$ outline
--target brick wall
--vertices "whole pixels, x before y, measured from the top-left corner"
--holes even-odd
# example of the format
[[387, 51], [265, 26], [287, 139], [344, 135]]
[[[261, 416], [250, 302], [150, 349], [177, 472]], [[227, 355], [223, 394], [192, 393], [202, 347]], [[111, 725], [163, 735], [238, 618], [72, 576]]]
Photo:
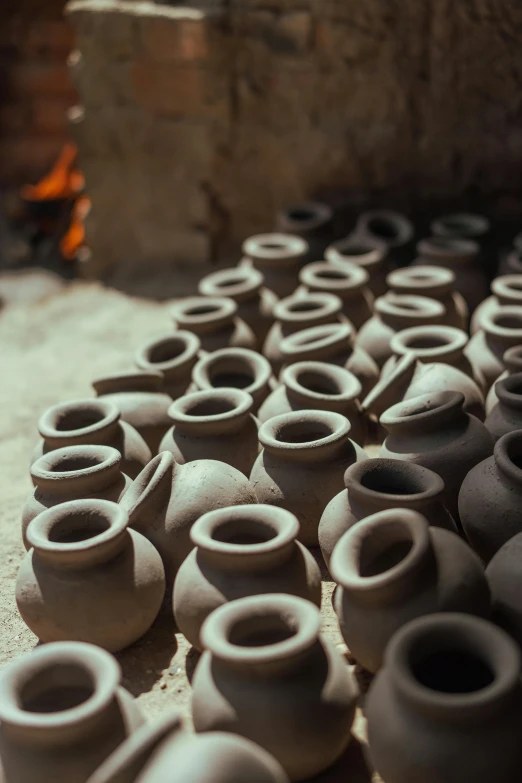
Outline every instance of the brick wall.
[[0, 185], [16, 185], [37, 180], [50, 166], [69, 134], [66, 110], [78, 100], [70, 79], [66, 59], [74, 44], [72, 28], [63, 16], [64, 0], [0, 0]]

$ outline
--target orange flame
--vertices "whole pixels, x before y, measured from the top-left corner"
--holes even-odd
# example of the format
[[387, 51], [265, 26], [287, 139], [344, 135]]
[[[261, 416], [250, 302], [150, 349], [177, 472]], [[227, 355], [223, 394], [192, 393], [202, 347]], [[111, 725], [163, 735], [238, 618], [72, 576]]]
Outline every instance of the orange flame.
[[91, 207], [91, 200], [88, 196], [84, 195], [78, 198], [73, 208], [69, 228], [60, 241], [60, 247], [62, 255], [65, 259], [72, 260], [75, 258], [78, 250], [83, 244], [85, 239], [85, 232], [84, 221]]
[[26, 185], [22, 187], [21, 192], [22, 197], [29, 201], [42, 201], [75, 197], [84, 187], [84, 179], [82, 173], [73, 167], [76, 161], [77, 153], [77, 148], [74, 143], [70, 142], [65, 144], [60, 153], [58, 158], [50, 172], [35, 185]]

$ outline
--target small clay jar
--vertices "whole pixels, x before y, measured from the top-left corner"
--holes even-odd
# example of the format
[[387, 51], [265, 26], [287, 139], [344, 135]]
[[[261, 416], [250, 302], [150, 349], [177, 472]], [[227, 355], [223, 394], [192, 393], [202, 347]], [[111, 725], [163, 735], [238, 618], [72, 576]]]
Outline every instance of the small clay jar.
[[319, 609], [310, 602], [298, 597], [278, 594], [237, 599], [215, 610], [205, 622], [202, 630], [203, 654], [196, 668], [193, 681], [192, 714], [196, 733], [223, 730], [245, 737], [259, 744], [279, 761], [291, 781], [298, 781], [315, 775], [332, 765], [348, 745], [356, 706], [357, 690], [354, 680], [340, 653], [319, 635], [321, 619]]
[[486, 426], [491, 433], [495, 442], [504, 435], [510, 432], [517, 430], [522, 429], [522, 372], [505, 378], [497, 382], [495, 386], [498, 402], [487, 416], [485, 423]]
[[250, 483], [242, 473], [225, 463], [207, 459], [198, 460], [185, 464], [176, 464], [171, 453], [163, 452], [156, 456], [135, 480], [122, 499], [121, 504], [128, 513], [131, 527], [139, 531], [152, 542], [162, 557], [165, 568], [167, 587], [169, 593], [178, 568], [193, 547], [190, 537], [190, 530], [194, 522], [207, 511], [230, 506], [257, 503], [257, 498]]
[[287, 509], [298, 518], [300, 525], [299, 540], [307, 546], [317, 546], [319, 521], [327, 504], [344, 486], [344, 471], [353, 463], [367, 458], [366, 454], [349, 436], [351, 425], [347, 418], [335, 412], [303, 410], [279, 415], [262, 424], [259, 431], [259, 440], [263, 448], [253, 467], [250, 478], [259, 502]]
[[275, 306], [273, 310], [275, 321], [268, 333], [263, 346], [263, 355], [270, 361], [274, 374], [278, 375], [283, 363], [283, 357], [281, 351], [281, 343], [284, 338], [299, 331], [320, 325], [342, 322], [346, 320], [342, 313], [342, 302], [339, 297], [329, 293], [300, 293], [281, 300]]
[[83, 499], [101, 499], [118, 502], [132, 482], [121, 470], [122, 464], [121, 454], [114, 448], [106, 446], [72, 446], [52, 451], [40, 457], [31, 467], [31, 475], [35, 488], [27, 500], [22, 513], [22, 534], [25, 547], [28, 548], [26, 533], [29, 523], [39, 514], [47, 509], [68, 501]]
[[452, 611], [488, 617], [490, 613], [490, 595], [482, 564], [470, 547], [455, 533], [429, 526], [428, 521], [422, 514], [406, 508], [396, 508], [375, 513], [359, 522], [342, 536], [334, 548], [330, 565], [331, 575], [339, 586], [334, 601], [342, 634], [352, 655], [363, 668], [374, 673], [382, 666], [385, 648], [395, 632], [412, 619], [437, 612]]
[[473, 312], [480, 303], [488, 294], [488, 278], [481, 265], [479, 258], [480, 248], [479, 244], [471, 239], [457, 238], [449, 236], [435, 236], [420, 241], [417, 245], [418, 256], [413, 262], [413, 266], [426, 265], [426, 263], [451, 269], [455, 275], [455, 287], [465, 299], [469, 312]]
[[239, 389], [225, 388], [195, 392], [185, 395], [174, 402], [169, 409], [169, 415], [174, 424], [161, 442], [160, 451], [167, 451], [172, 453], [177, 464], [183, 464], [202, 459], [218, 460], [236, 468], [248, 476], [259, 452], [258, 443], [258, 428], [256, 420], [252, 414], [253, 401], [249, 394]]
[[519, 777], [522, 760], [520, 737], [522, 729], [522, 688], [520, 680], [521, 653], [509, 636], [486, 620], [461, 613], [440, 613], [413, 620], [396, 633], [387, 648], [384, 665], [370, 687], [365, 706], [368, 727], [369, 755], [373, 766], [386, 783], [461, 783], [466, 780], [475, 783], [512, 783]]
[[391, 406], [380, 418], [380, 422], [387, 431], [387, 436], [381, 448], [380, 456], [414, 462], [430, 469], [439, 474], [445, 483], [443, 502], [454, 518], [458, 522], [458, 496], [461, 485], [469, 471], [492, 453], [494, 444], [491, 435], [481, 421], [465, 412], [463, 408], [464, 398], [460, 392], [434, 392]]
[[422, 296], [391, 294], [375, 299], [373, 316], [365, 323], [356, 336], [356, 344], [364, 350], [372, 357], [379, 367], [383, 366], [386, 361], [393, 353], [390, 343], [393, 335], [397, 332], [410, 327], [441, 323], [444, 318], [445, 311], [442, 302]]
[[253, 267], [234, 267], [214, 272], [202, 278], [199, 283], [198, 288], [199, 295], [211, 297], [220, 297], [225, 296], [234, 300], [238, 307], [237, 314], [253, 331], [257, 340], [257, 348], [261, 347], [268, 331], [273, 322], [272, 311], [278, 299], [275, 294], [263, 285], [264, 281], [263, 274]]
[[198, 336], [201, 344], [201, 350], [210, 352], [225, 347], [240, 347], [256, 349], [257, 345], [257, 340], [252, 330], [237, 314], [238, 306], [233, 300], [227, 297], [202, 297], [195, 296], [181, 299], [171, 306], [170, 311], [176, 328], [180, 330], [187, 330]]
[[342, 311], [357, 331], [372, 315], [373, 296], [367, 286], [369, 279], [369, 273], [362, 267], [352, 264], [345, 264], [342, 268], [326, 261], [318, 261], [307, 265], [300, 272], [299, 279], [301, 284], [296, 293], [307, 293], [314, 292], [334, 294], [340, 298], [343, 304]]
[[115, 405], [120, 412], [122, 421], [129, 423], [136, 429], [143, 438], [154, 455], [157, 451], [160, 441], [171, 425], [168, 415], [168, 411], [173, 399], [163, 391], [163, 375], [158, 372], [127, 372], [99, 379], [93, 382], [93, 387], [98, 397]]
[[387, 284], [390, 290], [396, 294], [424, 296], [441, 302], [445, 309], [443, 324], [461, 329], [466, 330], [469, 318], [469, 312], [465, 300], [456, 288], [456, 277], [454, 271], [448, 268], [426, 264], [397, 269], [389, 273], [387, 277]]
[[362, 446], [365, 442], [367, 431], [366, 423], [361, 414], [360, 399], [362, 387], [358, 379], [348, 370], [323, 362], [299, 362], [286, 367], [280, 374], [281, 383], [264, 402], [258, 413], [258, 420], [262, 423], [277, 415], [296, 410], [325, 410], [341, 413], [349, 419], [351, 425], [350, 436], [357, 443]]
[[491, 282], [491, 296], [488, 297], [477, 307], [472, 316], [470, 330], [472, 335], [482, 328], [482, 316], [497, 311], [500, 306], [511, 305], [515, 305], [522, 306], [522, 274], [513, 274], [511, 275], [503, 275], [496, 278]]
[[319, 202], [310, 201], [300, 204], [292, 205], [278, 212], [276, 222], [276, 229], [286, 234], [295, 235], [300, 237], [308, 243], [307, 261], [315, 261], [322, 258], [326, 248], [332, 241], [334, 237], [333, 212], [329, 205]]
[[122, 456], [121, 470], [131, 478], [135, 478], [152, 457], [151, 451], [140, 434], [129, 424], [121, 419], [120, 412], [112, 402], [88, 399], [59, 404], [51, 407], [40, 418], [38, 428], [41, 439], [33, 451], [31, 464], [44, 454], [69, 446], [98, 445], [109, 446], [116, 449]]
[[219, 389], [223, 387], [241, 389], [252, 396], [253, 404], [252, 410], [254, 414], [278, 383], [273, 376], [271, 366], [267, 359], [256, 352], [249, 349], [235, 348], [225, 348], [204, 356], [200, 359], [194, 368], [192, 377], [194, 386], [199, 390]]
[[354, 330], [350, 323], [339, 323], [335, 324], [327, 324], [302, 330], [283, 339], [280, 346], [285, 367], [304, 361], [319, 361], [333, 364], [343, 367], [351, 372], [361, 383], [363, 396], [367, 394], [377, 381], [379, 377], [379, 368], [373, 359], [361, 348], [354, 341]]
[[491, 593], [492, 611], [492, 620], [503, 629], [522, 647], [522, 605], [520, 599], [522, 588], [522, 531], [505, 542], [492, 558], [487, 567], [486, 574]]
[[28, 526], [26, 536], [30, 549], [20, 567], [16, 582], [16, 601], [21, 617], [33, 633], [43, 642], [74, 640], [95, 644], [111, 652], [117, 652], [138, 640], [150, 627], [158, 614], [165, 592], [165, 576], [161, 558], [151, 543], [136, 531], [128, 529], [128, 514], [117, 504], [104, 500], [77, 500], [57, 505], [38, 515]]
[[473, 335], [466, 348], [466, 355], [475, 369], [481, 372], [485, 379], [487, 391], [505, 369], [503, 359], [505, 351], [512, 346], [517, 346], [522, 343], [522, 307], [516, 306], [501, 306], [494, 312], [482, 314], [481, 321], [481, 329]]
[[462, 484], [459, 496], [459, 510], [463, 528], [472, 547], [485, 562], [489, 561], [505, 542], [522, 531], [522, 518], [520, 511], [522, 500], [522, 432], [518, 429], [503, 436], [495, 443], [493, 455], [486, 458], [469, 471]]
[[179, 330], [173, 334], [167, 335], [151, 340], [136, 353], [135, 360], [137, 367], [145, 371], [160, 371], [163, 379], [162, 388], [173, 400], [186, 393], [191, 382], [193, 368], [197, 361], [201, 345], [198, 336], [188, 331]]
[[431, 229], [434, 236], [467, 239], [471, 239], [481, 241], [489, 232], [491, 227], [490, 222], [485, 216], [473, 213], [452, 213], [439, 217], [431, 223]]
[[216, 609], [229, 601], [248, 596], [278, 593], [296, 595], [311, 601], [321, 607], [321, 574], [316, 561], [304, 546], [296, 540], [299, 534], [299, 523], [296, 517], [286, 510], [259, 504], [226, 508], [209, 512], [196, 521], [190, 533], [194, 548], [178, 570], [173, 593], [173, 609], [177, 628], [197, 650], [203, 649], [200, 634], [204, 620]]
[[301, 267], [308, 257], [308, 243], [300, 237], [289, 234], [277, 233], [268, 233], [251, 236], [244, 242], [242, 247], [243, 257], [239, 265], [240, 269], [253, 267], [261, 272], [264, 278], [265, 286], [278, 297], [286, 297], [291, 295], [295, 290], [298, 284], [298, 274]]
[[438, 474], [420, 465], [393, 459], [373, 458], [350, 466], [344, 476], [345, 487], [327, 505], [320, 520], [319, 531], [319, 542], [325, 563], [329, 566], [334, 547], [343, 535], [361, 520], [376, 513], [390, 509], [408, 509], [422, 514], [430, 525], [452, 531], [457, 533], [457, 528], [451, 515], [443, 504], [444, 482]]
[[[497, 382], [517, 373], [522, 372], [522, 345], [518, 345], [507, 349], [504, 353], [502, 359], [505, 369], [497, 378]], [[491, 386], [486, 399], [486, 413], [489, 414], [498, 402], [496, 390], [496, 382]]]
[[388, 270], [387, 258], [388, 254], [388, 246], [381, 241], [371, 237], [351, 234], [347, 237], [330, 245], [325, 252], [325, 259], [332, 265], [340, 268], [349, 270], [355, 265], [365, 270], [369, 276], [367, 284], [368, 288], [374, 297], [382, 296], [387, 291], [386, 277]]
[[358, 218], [355, 229], [355, 234], [366, 236], [384, 243], [388, 249], [388, 263], [397, 266], [404, 266], [411, 259], [411, 245], [414, 235], [414, 227], [411, 221], [403, 215], [397, 212], [389, 210], [371, 210], [362, 213]]
[[140, 726], [143, 721], [135, 702], [127, 691], [120, 687], [121, 672], [118, 663], [110, 654], [93, 645], [75, 642], [59, 642], [36, 648], [13, 661], [0, 673], [0, 754], [6, 783], [55, 783], [59, 781], [70, 783], [84, 783], [109, 754]]

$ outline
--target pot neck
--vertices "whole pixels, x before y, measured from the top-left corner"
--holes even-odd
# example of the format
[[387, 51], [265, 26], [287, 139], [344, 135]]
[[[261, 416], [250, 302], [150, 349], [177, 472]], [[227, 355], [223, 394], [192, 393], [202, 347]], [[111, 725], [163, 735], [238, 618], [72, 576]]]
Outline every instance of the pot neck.
[[417, 464], [388, 458], [376, 458], [354, 464], [348, 468], [345, 474], [345, 484], [351, 504], [373, 513], [391, 508], [403, 508], [417, 511], [421, 511], [433, 503], [441, 500], [444, 490], [444, 482], [440, 476], [432, 471]]
[[158, 338], [146, 344], [136, 355], [135, 359], [137, 366], [145, 370], [152, 370], [161, 371], [166, 382], [190, 380], [192, 370], [197, 360], [201, 345], [198, 336], [188, 331], [179, 330], [178, 332]]
[[212, 437], [237, 434], [246, 426], [251, 416], [253, 401], [249, 394], [239, 389], [214, 389], [187, 394], [181, 397], [170, 406], [168, 413], [177, 430], [183, 434], [200, 437]]
[[33, 465], [31, 469], [31, 475], [38, 490], [50, 495], [69, 497], [83, 497], [103, 490], [120, 480], [122, 456], [116, 449], [106, 446], [71, 446], [54, 450], [40, 457]]
[[181, 468], [174, 461], [172, 454], [164, 451], [154, 457], [136, 478], [120, 501], [120, 506], [127, 512], [129, 519], [129, 526], [143, 532], [146, 536], [148, 530], [153, 526], [155, 519], [166, 511], [171, 497], [173, 480], [176, 474]]
[[261, 355], [252, 350], [241, 348], [223, 348], [201, 358], [194, 368], [192, 376], [195, 384], [200, 389], [238, 388], [251, 395], [254, 399], [268, 390], [272, 374], [270, 363]]
[[146, 372], [133, 372], [117, 374], [113, 376], [101, 378], [93, 382], [93, 387], [98, 397], [112, 394], [141, 392], [146, 393], [160, 393], [162, 389], [163, 377], [161, 373], [157, 371], [150, 371]]
[[251, 259], [255, 266], [261, 269], [271, 269], [277, 268], [298, 269], [309, 250], [308, 243], [300, 237], [291, 234], [277, 233], [269, 233], [252, 236], [243, 243], [242, 249], [245, 257]]
[[375, 300], [374, 310], [383, 322], [395, 330], [404, 329], [408, 327], [440, 322], [446, 312], [442, 303], [436, 300], [421, 296], [388, 294]]
[[285, 388], [289, 400], [297, 406], [307, 409], [319, 409], [344, 413], [349, 406], [356, 408], [356, 403], [362, 392], [361, 382], [350, 372], [340, 367], [322, 362], [297, 362], [284, 369], [281, 374], [280, 379]]
[[455, 282], [455, 274], [452, 270], [442, 267], [427, 265], [418, 265], [418, 266], [399, 269], [390, 272], [386, 279], [389, 288], [397, 294], [410, 295], [420, 295], [430, 298], [439, 299], [445, 297], [451, 292]]
[[90, 445], [96, 443], [103, 445], [113, 443], [120, 427], [120, 414], [116, 406], [106, 401], [86, 399], [56, 405], [47, 410], [39, 420], [39, 432], [48, 447], [55, 449], [68, 446]]
[[351, 457], [355, 460], [357, 455], [355, 446], [349, 439], [350, 423], [346, 417], [338, 413], [316, 410], [304, 410], [278, 415], [265, 422], [259, 429], [259, 441], [266, 451], [277, 458], [294, 462], [315, 464]]
[[452, 429], [466, 426], [468, 417], [463, 409], [464, 395], [459, 392], [435, 392], [422, 395], [411, 400], [401, 402], [394, 405], [384, 412], [380, 418], [380, 422], [391, 435], [399, 435], [409, 437], [421, 437], [427, 434], [440, 433]]
[[237, 313], [237, 305], [232, 299], [224, 297], [188, 297], [172, 306], [171, 312], [174, 322], [178, 329], [190, 331], [197, 335], [211, 333], [232, 326]]
[[202, 296], [217, 297], [228, 297], [239, 303], [258, 301], [260, 296], [260, 291], [264, 281], [262, 273], [254, 267], [250, 268], [233, 267], [215, 272], [202, 278], [198, 287], [198, 291]]

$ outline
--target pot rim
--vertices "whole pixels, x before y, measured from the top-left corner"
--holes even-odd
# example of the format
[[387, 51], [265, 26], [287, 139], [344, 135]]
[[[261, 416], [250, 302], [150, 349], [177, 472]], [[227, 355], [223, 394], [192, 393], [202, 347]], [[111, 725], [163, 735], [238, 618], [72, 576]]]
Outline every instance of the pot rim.
[[513, 460], [513, 456], [522, 456], [522, 430], [518, 429], [507, 433], [499, 438], [494, 446], [493, 456], [494, 462], [505, 476], [518, 486], [522, 481], [522, 468], [519, 468]]
[[442, 318], [446, 311], [444, 305], [439, 301], [429, 297], [411, 294], [395, 294], [391, 295], [388, 293], [376, 299], [374, 303], [374, 311], [382, 317], [390, 317], [408, 320], [417, 320], [420, 318]]
[[[344, 416], [336, 412], [316, 410], [299, 410], [280, 414], [269, 419], [259, 427], [259, 441], [262, 446], [273, 453], [298, 458], [301, 454], [316, 455], [318, 459], [324, 451], [348, 441], [352, 423]], [[280, 439], [282, 432], [286, 428], [300, 425], [314, 427], [320, 426], [329, 431], [326, 435], [311, 440], [294, 442]]]
[[[305, 292], [295, 294], [280, 300], [274, 305], [272, 313], [275, 321], [298, 327], [303, 324], [338, 315], [342, 312], [343, 304], [341, 298], [332, 293], [322, 292]], [[309, 306], [309, 310], [299, 306]]]
[[442, 414], [454, 409], [462, 410], [465, 399], [461, 392], [453, 391], [441, 391], [439, 392], [429, 392], [410, 399], [401, 401], [388, 408], [380, 417], [380, 423], [387, 428], [402, 424], [407, 422], [413, 426], [422, 422], [434, 421]]
[[[328, 291], [337, 290], [342, 293], [353, 291], [356, 292], [369, 283], [370, 276], [365, 268], [356, 264], [336, 265], [328, 261], [317, 261], [308, 264], [302, 268], [299, 274], [299, 280], [301, 284], [312, 290], [323, 290]], [[336, 276], [330, 278], [321, 276], [321, 272], [327, 272], [334, 273]]]
[[[522, 343], [522, 306], [516, 305], [500, 305], [495, 311], [489, 312], [485, 311], [481, 317], [481, 326], [487, 336], [510, 339], [518, 338]], [[519, 319], [520, 323], [520, 327], [507, 327], [498, 322], [504, 318], [512, 318]]]
[[211, 381], [211, 373], [213, 366], [222, 362], [242, 362], [251, 369], [254, 377], [253, 382], [241, 390], [251, 394], [256, 392], [265, 386], [272, 377], [272, 369], [268, 360], [262, 355], [251, 349], [235, 347], [220, 348], [200, 358], [193, 368], [192, 376], [194, 383], [202, 390], [227, 388], [225, 387], [213, 387]]
[[[435, 361], [440, 357], [441, 361], [447, 354], [455, 352], [462, 352], [469, 340], [467, 333], [457, 327], [437, 325], [424, 325], [405, 328], [395, 333], [390, 340], [391, 351], [396, 355], [403, 355], [412, 354], [420, 359], [427, 357]], [[441, 344], [437, 346], [420, 348], [412, 347], [407, 343], [417, 338], [429, 338], [436, 339], [447, 338], [445, 343], [440, 339]]]
[[[368, 210], [361, 214], [357, 222], [356, 231], [364, 231], [373, 237], [374, 236], [390, 247], [399, 247], [406, 244], [411, 241], [414, 235], [414, 227], [411, 221], [404, 215], [394, 210], [382, 209], [376, 209], [372, 210]], [[383, 238], [372, 230], [371, 224], [376, 221], [380, 221], [392, 224], [397, 230], [397, 234], [396, 238]]]
[[[444, 481], [440, 475], [430, 469], [416, 463], [382, 457], [378, 457], [356, 463], [348, 467], [345, 473], [344, 482], [349, 494], [353, 492], [358, 495], [363, 495], [371, 499], [378, 499], [384, 502], [392, 502], [395, 506], [400, 506], [401, 499], [405, 502], [431, 500], [442, 496], [445, 486]], [[425, 489], [416, 492], [398, 493], [383, 492], [365, 485], [361, 482], [371, 473], [381, 471], [385, 472], [389, 468], [395, 477], [401, 472], [407, 481], [413, 472], [413, 482], [417, 481], [420, 485], [425, 482]]]
[[[293, 226], [299, 230], [312, 231], [330, 222], [333, 218], [333, 210], [329, 205], [323, 202], [315, 201], [309, 201], [293, 204], [281, 211], [280, 216], [288, 225], [287, 229], [292, 234], [292, 229], [288, 226]], [[306, 216], [299, 217], [298, 213], [306, 213]]]
[[255, 262], [261, 262], [267, 265], [277, 265], [281, 262], [285, 262], [291, 266], [295, 264], [304, 256], [309, 252], [309, 244], [302, 238], [292, 234], [274, 232], [254, 235], [246, 239], [242, 246], [242, 251], [245, 257], [252, 259]]
[[[166, 371], [182, 367], [197, 357], [201, 347], [200, 341], [196, 334], [185, 330], [178, 330], [173, 333], [154, 338], [147, 342], [136, 354], [135, 359], [137, 366], [146, 370], [150, 368], [156, 368], [160, 371]], [[173, 345], [182, 346], [181, 350], [176, 354], [170, 358], [164, 359], [157, 361], [153, 358], [154, 352], [159, 348], [175, 346]]]
[[176, 323], [180, 323], [186, 328], [230, 322], [237, 314], [238, 307], [236, 302], [232, 299], [225, 297], [190, 296], [182, 299], [172, 305], [170, 311], [173, 319]]
[[[176, 425], [193, 424], [200, 422], [225, 422], [234, 420], [252, 411], [253, 401], [252, 396], [243, 390], [229, 387], [223, 387], [218, 389], [207, 389], [189, 393], [180, 397], [171, 404], [168, 410], [168, 415]], [[220, 401], [229, 403], [232, 407], [226, 411], [201, 415], [190, 413], [195, 407], [203, 403], [210, 403]]]
[[480, 249], [480, 245], [475, 240], [445, 235], [436, 235], [419, 240], [416, 246], [419, 257], [437, 258], [441, 261], [450, 260], [455, 263], [468, 261], [478, 256]]
[[[490, 230], [491, 224], [489, 220], [483, 215], [477, 213], [465, 212], [457, 212], [453, 213], [448, 213], [439, 217], [432, 221], [431, 226], [431, 230], [435, 235], [459, 238], [478, 237], [482, 236]], [[465, 233], [460, 229], [465, 226]]]
[[[57, 404], [48, 408], [40, 418], [38, 426], [39, 433], [44, 440], [51, 439], [61, 439], [65, 440], [79, 437], [83, 438], [115, 425], [120, 419], [121, 414], [117, 407], [111, 402], [95, 398], [96, 399], [81, 399]], [[90, 412], [99, 414], [100, 418], [92, 424], [82, 427], [76, 427], [72, 429], [63, 430], [56, 428], [60, 420], [67, 415], [76, 413], [80, 414], [83, 412]]]
[[247, 268], [238, 266], [228, 268], [211, 273], [202, 278], [199, 283], [198, 288], [199, 293], [203, 296], [215, 297], [216, 296], [239, 297], [250, 294], [255, 295], [263, 285], [264, 281], [264, 277], [260, 271], [254, 267]]
[[417, 291], [421, 289], [446, 289], [450, 288], [455, 284], [456, 278], [455, 272], [449, 268], [427, 264], [420, 265], [395, 269], [388, 273], [386, 280], [388, 287], [393, 290], [396, 286], [402, 290], [406, 288]]
[[340, 323], [325, 324], [306, 328], [289, 335], [282, 340], [280, 344], [280, 349], [284, 359], [292, 359], [295, 355], [299, 355], [304, 351], [314, 351], [334, 348], [336, 346], [350, 350], [352, 349], [352, 341], [355, 332], [351, 324], [347, 322]]
[[[366, 235], [362, 236], [359, 234], [350, 234], [350, 235], [331, 244], [325, 251], [325, 257], [326, 261], [336, 266], [343, 266], [347, 264], [359, 266], [363, 268], [372, 267], [381, 263], [388, 253], [388, 248], [385, 243], [373, 237]], [[351, 247], [362, 252], [355, 254], [346, 253]]]
[[[65, 480], [76, 480], [84, 478], [93, 478], [110, 473], [116, 476], [120, 471], [123, 456], [114, 447], [98, 445], [82, 445], [80, 446], [69, 446], [53, 450], [39, 457], [31, 467], [31, 475], [36, 485], [51, 488], [59, 482]], [[57, 470], [60, 466], [77, 458], [81, 465], [82, 460], [92, 464], [88, 464], [83, 467], [70, 470]]]
[[[301, 361], [290, 365], [282, 370], [280, 377], [281, 384], [291, 392], [308, 397], [313, 400], [335, 402], [350, 401], [360, 398], [362, 391], [362, 386], [358, 378], [351, 372], [342, 367], [319, 361]], [[337, 393], [326, 393], [314, 391], [303, 385], [298, 377], [307, 373], [325, 377], [341, 390]]]
[[[498, 298], [507, 298], [522, 301], [522, 274], [518, 274], [512, 273], [499, 276], [493, 279], [490, 286], [492, 294]], [[520, 284], [517, 286], [513, 284]]]

